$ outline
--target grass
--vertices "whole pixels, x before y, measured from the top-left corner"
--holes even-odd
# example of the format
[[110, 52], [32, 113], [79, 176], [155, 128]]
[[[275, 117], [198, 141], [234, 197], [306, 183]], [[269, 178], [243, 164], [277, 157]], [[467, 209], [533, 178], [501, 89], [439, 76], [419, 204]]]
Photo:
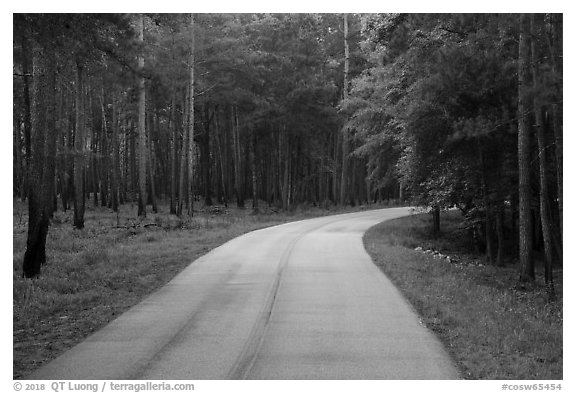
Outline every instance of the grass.
[[[123, 205], [118, 216], [109, 209], [87, 206], [84, 230], [72, 229], [72, 212], [56, 212], [47, 237], [47, 261], [39, 278], [32, 280], [22, 279], [21, 267], [26, 245], [27, 217], [27, 206], [15, 199], [13, 210], [13, 378], [23, 378], [46, 362], [54, 358], [109, 322], [171, 279], [198, 257], [233, 238], [256, 229], [301, 219], [362, 209], [327, 210], [306, 206], [293, 211], [276, 213], [264, 208], [261, 214], [252, 214], [252, 209], [228, 209], [227, 214], [212, 214], [208, 211], [197, 212], [192, 218], [179, 219], [166, 213], [148, 213], [146, 220], [136, 219], [136, 206]], [[166, 212], [167, 206], [161, 206], [161, 211]]]
[[[423, 323], [441, 339], [466, 379], [482, 379], [557, 380], [562, 379], [563, 351], [563, 317], [562, 270], [556, 269], [555, 276], [558, 299], [555, 303], [548, 303], [540, 265], [537, 270], [537, 281], [528, 287], [518, 285], [518, 267], [512, 263], [502, 267], [485, 265], [481, 256], [469, 253], [470, 245], [468, 238], [459, 228], [460, 219], [458, 212], [449, 212], [442, 216], [443, 235], [435, 239], [430, 233], [431, 221], [429, 215], [417, 215], [386, 222], [372, 228], [367, 232], [364, 239], [366, 248], [374, 261], [405, 295], [420, 315]], [[422, 251], [433, 249], [451, 257], [452, 262]]]

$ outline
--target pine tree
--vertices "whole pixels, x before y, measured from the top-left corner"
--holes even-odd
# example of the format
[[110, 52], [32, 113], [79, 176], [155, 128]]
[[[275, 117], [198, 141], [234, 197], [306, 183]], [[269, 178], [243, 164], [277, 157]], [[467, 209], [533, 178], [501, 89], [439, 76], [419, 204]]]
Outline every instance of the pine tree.
[[[138, 178], [139, 191], [138, 204], [138, 216], [146, 217], [146, 205], [147, 201], [146, 192], [146, 155], [147, 150], [146, 145], [146, 101], [144, 69], [144, 57], [141, 53], [138, 58], [138, 70], [140, 74], [138, 77], [138, 163], [139, 167]], [[140, 43], [144, 44], [144, 15], [142, 14], [138, 16], [137, 25], [138, 35]]]
[[519, 182], [519, 252], [521, 267], [520, 280], [533, 280], [535, 276], [532, 252], [533, 247], [532, 240], [531, 205], [530, 166], [531, 157], [530, 139], [530, 120], [529, 115], [530, 105], [529, 101], [530, 75], [529, 69], [530, 63], [530, 15], [521, 13], [519, 21], [520, 25], [518, 67], [518, 156]]

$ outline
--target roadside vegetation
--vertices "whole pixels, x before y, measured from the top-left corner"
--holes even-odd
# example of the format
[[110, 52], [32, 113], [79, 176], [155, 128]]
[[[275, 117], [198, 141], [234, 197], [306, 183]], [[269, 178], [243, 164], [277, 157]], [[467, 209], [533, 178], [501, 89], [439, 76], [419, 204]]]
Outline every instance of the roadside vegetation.
[[442, 213], [442, 233], [438, 236], [432, 235], [432, 217], [425, 213], [386, 222], [372, 228], [365, 234], [365, 247], [377, 265], [403, 293], [420, 315], [422, 322], [441, 339], [466, 379], [520, 379], [556, 380], [563, 378], [563, 300], [562, 269], [558, 265], [554, 270], [557, 300], [550, 303], [545, 287], [543, 265], [537, 258], [535, 282], [523, 284], [518, 282], [519, 269], [517, 261], [511, 260], [504, 266], [487, 265], [483, 255], [473, 253], [468, 234], [463, 228], [461, 214], [456, 211]]
[[[256, 229], [312, 217], [360, 210], [366, 207], [339, 209], [323, 209], [307, 206], [287, 212], [264, 208], [257, 215], [250, 209], [212, 207], [195, 213], [193, 217], [184, 216], [180, 218], [166, 213], [148, 214], [145, 219], [136, 219], [137, 205], [121, 205], [118, 216], [111, 209], [87, 206], [84, 230], [72, 229], [73, 211], [55, 211], [47, 241], [47, 262], [39, 278], [31, 280], [23, 278], [21, 266], [26, 246], [27, 216], [26, 204], [14, 199], [13, 211], [13, 378], [22, 378], [45, 363], [81, 341], [93, 332], [102, 327], [171, 279], [197, 258], [233, 238]], [[161, 206], [159, 211], [168, 212], [167, 206]]]

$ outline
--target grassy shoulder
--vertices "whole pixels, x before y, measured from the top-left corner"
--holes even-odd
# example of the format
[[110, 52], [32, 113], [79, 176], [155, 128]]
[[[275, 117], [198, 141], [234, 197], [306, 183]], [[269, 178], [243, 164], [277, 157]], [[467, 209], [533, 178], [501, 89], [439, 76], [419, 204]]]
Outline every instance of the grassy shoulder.
[[[263, 208], [261, 214], [252, 214], [252, 209], [228, 208], [226, 214], [214, 214], [207, 211], [195, 213], [194, 217], [179, 219], [166, 213], [149, 213], [144, 221], [136, 219], [136, 206], [123, 205], [118, 216], [109, 209], [87, 206], [84, 230], [72, 229], [72, 211], [55, 213], [47, 239], [47, 261], [38, 279], [30, 280], [22, 278], [21, 267], [26, 246], [27, 206], [14, 199], [13, 216], [13, 378], [23, 378], [46, 362], [56, 357], [102, 327], [171, 279], [197, 258], [233, 238], [256, 229], [312, 217], [349, 212], [365, 208], [330, 210], [309, 207], [291, 212], [274, 212]], [[166, 212], [168, 207], [162, 206], [161, 211]]]
[[[366, 249], [379, 268], [393, 281], [420, 314], [422, 322], [442, 340], [466, 379], [520, 379], [556, 380], [562, 379], [563, 351], [563, 317], [562, 272], [556, 269], [555, 277], [558, 301], [552, 304], [548, 303], [542, 274], [539, 270], [536, 282], [530, 289], [517, 287], [518, 271], [517, 266], [498, 267], [485, 265], [480, 256], [468, 253], [469, 246], [466, 237], [458, 227], [460, 220], [458, 212], [450, 212], [442, 216], [443, 234], [435, 240], [429, 233], [430, 215], [416, 215], [382, 223], [370, 229], [364, 237]], [[451, 261], [422, 251], [432, 249], [451, 257]]]

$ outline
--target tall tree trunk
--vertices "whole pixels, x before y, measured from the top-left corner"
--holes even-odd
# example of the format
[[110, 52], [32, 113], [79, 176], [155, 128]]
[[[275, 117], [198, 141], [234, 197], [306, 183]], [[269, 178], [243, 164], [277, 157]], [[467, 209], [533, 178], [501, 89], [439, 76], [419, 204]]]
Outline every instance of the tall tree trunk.
[[120, 193], [119, 181], [120, 173], [120, 151], [118, 131], [119, 124], [118, 123], [118, 112], [116, 95], [113, 95], [112, 104], [112, 183], [111, 187], [112, 197], [112, 207], [113, 211], [118, 213]]
[[101, 156], [100, 161], [101, 175], [101, 179], [102, 183], [100, 188], [100, 192], [101, 206], [104, 207], [107, 205], [108, 193], [108, 179], [109, 175], [108, 160], [109, 156], [108, 139], [108, 132], [106, 114], [105, 106], [105, 102], [104, 87], [102, 87], [101, 94], [101, 107], [102, 117], [101, 140]]
[[23, 184], [21, 180], [25, 176], [24, 171], [23, 158], [21, 153], [22, 151], [22, 143], [20, 121], [20, 114], [15, 111], [13, 113], [13, 194], [22, 197], [25, 193], [22, 189]]
[[560, 236], [562, 239], [563, 229], [563, 123], [563, 116], [561, 104], [558, 102], [562, 100], [562, 79], [563, 71], [562, 52], [562, 38], [563, 14], [549, 14], [550, 20], [547, 37], [552, 66], [552, 73], [557, 78], [554, 84], [555, 93], [554, 102], [552, 103], [553, 125], [555, 144], [556, 166], [558, 194], [559, 217], [560, 225]]
[[30, 169], [31, 153], [31, 131], [32, 127], [31, 120], [31, 111], [30, 88], [29, 76], [30, 72], [29, 60], [28, 56], [29, 52], [28, 45], [28, 40], [24, 33], [21, 36], [22, 57], [23, 85], [24, 113], [23, 120], [24, 136], [25, 162], [23, 176], [23, 185], [22, 200], [24, 200], [27, 196], [29, 188], [27, 180], [31, 171]]
[[[189, 201], [188, 192], [185, 186], [187, 163], [187, 159], [189, 132], [189, 128], [187, 124], [183, 124], [182, 133], [182, 140], [180, 146], [180, 158], [179, 179], [177, 212], [176, 213], [178, 217], [182, 216], [184, 209], [185, 204], [188, 199]], [[183, 123], [187, 121], [188, 117], [189, 107], [186, 102], [186, 97], [183, 104], [184, 116]], [[189, 89], [185, 95], [188, 96], [190, 92]]]
[[496, 226], [497, 246], [496, 265], [501, 266], [505, 265], [504, 264], [505, 238], [504, 231], [504, 227], [505, 209], [501, 191], [499, 186], [497, 189], [496, 205], [497, 204], [495, 211], [496, 217]]
[[177, 214], [176, 200], [177, 190], [177, 163], [178, 131], [176, 116], [176, 91], [174, 85], [172, 85], [173, 92], [172, 99], [172, 103], [170, 121], [170, 133], [172, 138], [170, 148], [170, 214]]
[[91, 174], [92, 187], [93, 197], [93, 202], [95, 209], [98, 205], [98, 194], [99, 188], [98, 171], [97, 167], [98, 167], [97, 159], [99, 142], [97, 138], [97, 127], [95, 122], [96, 120], [93, 115], [93, 102], [92, 98], [93, 94], [93, 89], [89, 86], [89, 92], [88, 96], [89, 98], [88, 105], [90, 118], [92, 126], [91, 127], [91, 135], [90, 140], [91, 140], [89, 166]]
[[339, 156], [338, 154], [341, 149], [341, 145], [342, 133], [337, 131], [333, 134], [333, 151], [334, 157], [333, 161], [332, 184], [332, 201], [334, 204], [338, 204], [340, 195], [339, 194], [339, 186], [338, 188], [339, 182], [339, 169], [338, 160]]
[[553, 126], [555, 142], [556, 168], [558, 193], [559, 223], [560, 233], [560, 239], [563, 235], [563, 139], [562, 110], [559, 104], [555, 103], [552, 104], [553, 122]]
[[[139, 154], [138, 161], [139, 166], [138, 177], [139, 193], [138, 204], [138, 216], [142, 217], [146, 217], [146, 139], [146, 130], [145, 91], [145, 80], [143, 75], [144, 69], [144, 58], [142, 54], [138, 56], [138, 70], [140, 74], [138, 78], [138, 156]], [[138, 21], [138, 34], [140, 43], [144, 43], [144, 15], [140, 14]]]
[[56, 142], [55, 133], [56, 129], [55, 106], [56, 61], [54, 52], [35, 45], [33, 52], [34, 59], [33, 70], [33, 99], [31, 115], [31, 160], [29, 188], [29, 218], [27, 240], [27, 246], [23, 262], [23, 275], [29, 279], [40, 275], [41, 267], [46, 261], [45, 247], [49, 224], [49, 216], [52, 209], [53, 196], [54, 166]]
[[[66, 189], [65, 196], [66, 202], [65, 201], [66, 209], [70, 209], [70, 200], [73, 199], [74, 187], [74, 136], [73, 138], [75, 123], [75, 113], [66, 111], [66, 124], [67, 128], [66, 139], [64, 147], [66, 160], [65, 175]], [[68, 105], [67, 108], [71, 108]]]
[[204, 132], [200, 139], [201, 170], [204, 193], [205, 203], [208, 207], [212, 205], [211, 185], [210, 156], [210, 137], [211, 129], [210, 127], [213, 115], [210, 115], [210, 110], [209, 105], [207, 102], [204, 106], [204, 118], [203, 122], [204, 126]]
[[486, 263], [490, 264], [494, 264], [494, 253], [493, 220], [493, 215], [491, 201], [489, 195], [486, 164], [483, 149], [478, 141], [478, 145], [480, 160], [480, 164], [482, 172], [481, 178], [483, 199], [485, 207], [485, 234], [486, 242], [485, 255]]
[[[342, 164], [340, 190], [340, 204], [345, 205], [346, 201], [348, 182], [349, 148], [349, 138], [347, 130], [344, 128], [342, 132]], [[348, 100], [348, 89], [349, 83], [348, 79], [349, 69], [349, 57], [348, 30], [348, 19], [347, 14], [344, 14], [344, 48], [345, 52], [344, 65], [344, 73], [343, 96], [344, 100]]]
[[84, 161], [85, 157], [84, 146], [85, 141], [84, 128], [84, 103], [83, 70], [83, 65], [77, 62], [76, 91], [76, 109], [74, 147], [74, 227], [81, 230], [84, 226], [85, 197], [84, 186]]
[[188, 207], [188, 215], [193, 217], [194, 189], [194, 128], [195, 124], [194, 107], [194, 88], [195, 78], [194, 74], [195, 62], [195, 35], [194, 30], [195, 26], [194, 19], [194, 14], [190, 14], [190, 59], [189, 70], [190, 74], [189, 87], [190, 92], [189, 103], [190, 106], [189, 111], [189, 126], [188, 149], [189, 153], [188, 169], [189, 191], [188, 196], [189, 200]]
[[256, 155], [256, 139], [255, 130], [252, 128], [251, 133], [250, 155], [252, 178], [252, 195], [253, 201], [252, 205], [254, 212], [258, 212], [259, 207], [258, 204], [258, 187], [257, 178]]
[[[59, 96], [55, 110], [54, 116], [59, 120], [59, 126], [55, 128], [55, 133], [51, 136], [54, 140], [54, 149], [53, 153], [54, 159], [54, 176], [52, 185], [53, 201], [53, 206], [50, 214], [50, 218], [53, 219], [54, 215], [58, 208], [58, 194], [60, 190], [60, 195], [64, 195], [64, 188], [59, 186], [60, 182], [65, 183], [59, 179], [63, 179], [63, 175], [65, 170], [65, 161], [66, 153], [64, 148], [65, 144], [64, 136], [65, 134], [65, 116], [66, 94], [64, 88], [59, 89], [56, 87], [54, 88], [59, 91]], [[58, 84], [55, 81], [55, 87]]]
[[510, 227], [512, 235], [511, 244], [512, 244], [511, 249], [512, 255], [514, 258], [518, 258], [519, 246], [519, 237], [516, 235], [519, 233], [518, 222], [518, 210], [519, 212], [518, 203], [518, 194], [514, 193], [510, 197]]
[[137, 130], [132, 121], [129, 121], [128, 126], [128, 130], [130, 137], [129, 155], [130, 159], [130, 168], [129, 172], [130, 182], [130, 186], [128, 189], [129, 200], [132, 202], [137, 201], [138, 187], [138, 183], [137, 148], [137, 137], [138, 139]]
[[135, 156], [135, 137], [132, 122], [127, 119], [123, 122], [124, 150], [125, 163], [124, 167], [123, 186], [121, 195], [124, 203], [128, 201], [132, 202], [134, 201], [133, 194], [135, 187], [135, 173], [136, 169]]
[[[549, 203], [548, 178], [547, 173], [546, 148], [546, 140], [544, 132], [544, 125], [542, 113], [542, 106], [540, 98], [536, 92], [533, 99], [533, 104], [535, 115], [535, 120], [539, 157], [539, 175], [540, 193], [539, 197], [540, 205], [540, 212], [542, 227], [542, 233], [544, 245], [545, 263], [545, 280], [549, 298], [554, 301], [555, 295], [552, 271], [553, 248], [552, 237], [552, 218]], [[531, 16], [531, 32], [532, 40], [531, 44], [532, 54], [531, 60], [532, 76], [534, 91], [538, 92], [541, 86], [539, 82], [540, 78], [539, 75], [536, 44], [534, 38], [537, 34], [534, 13]]]
[[518, 85], [518, 154], [519, 176], [519, 254], [521, 267], [520, 276], [521, 281], [533, 280], [535, 276], [532, 249], [533, 245], [532, 234], [531, 211], [530, 168], [530, 124], [529, 111], [530, 107], [529, 98], [530, 83], [529, 79], [530, 47], [530, 24], [529, 15], [521, 13], [520, 18]]
[[238, 115], [236, 105], [233, 108], [233, 122], [232, 126], [234, 147], [234, 154], [235, 158], [234, 162], [235, 176], [235, 184], [237, 199], [237, 206], [243, 209], [244, 207], [243, 182], [243, 178], [241, 174], [241, 169], [242, 165], [241, 160], [240, 146], [239, 125]]
[[[172, 74], [170, 81], [170, 89], [172, 96], [169, 120], [170, 144], [170, 214], [177, 214], [177, 202], [176, 204], [178, 190], [177, 185], [177, 156], [178, 140], [177, 113], [176, 109], [177, 99], [177, 91], [174, 77]], [[175, 52], [174, 48], [175, 44], [175, 35], [173, 30], [171, 36], [171, 48], [172, 64], [176, 64], [175, 57]]]
[[[350, 171], [349, 169], [348, 190], [348, 204], [352, 206], [352, 207], [356, 206], [357, 196], [358, 198], [357, 185], [357, 161], [349, 157], [349, 165]], [[348, 151], [350, 151], [350, 141], [348, 141], [349, 144]]]
[[156, 197], [155, 178], [155, 166], [153, 161], [154, 155], [154, 148], [152, 130], [153, 132], [153, 119], [150, 119], [150, 126], [148, 127], [149, 137], [148, 135], [149, 145], [149, 150], [147, 151], [148, 155], [148, 169], [150, 181], [150, 201], [152, 205], [152, 209], [154, 213], [158, 212]]
[[226, 181], [228, 166], [226, 157], [223, 151], [222, 145], [227, 142], [225, 137], [224, 139], [224, 143], [221, 140], [220, 129], [219, 125], [218, 114], [216, 113], [214, 118], [215, 124], [215, 136], [216, 148], [218, 156], [218, 161], [220, 165], [220, 179], [222, 191], [222, 203], [227, 207], [228, 196], [227, 181]]
[[[228, 191], [228, 199], [230, 199], [233, 193], [235, 186], [235, 179], [234, 172], [235, 168], [234, 143], [234, 134], [233, 119], [230, 122], [230, 127], [223, 127], [223, 134], [224, 140], [223, 153], [226, 160], [226, 174], [227, 172], [226, 181], [226, 188]], [[233, 112], [231, 107], [229, 112], [231, 120], [233, 117]]]
[[[290, 162], [291, 160], [289, 146], [289, 138], [287, 132], [286, 125], [284, 125], [281, 133], [279, 136], [279, 156], [280, 160], [279, 165], [279, 171], [283, 169], [283, 173], [279, 179], [280, 189], [280, 194], [282, 205], [283, 210], [288, 210], [290, 206], [289, 205], [290, 200], [289, 183]], [[281, 165], [283, 162], [283, 166]]]

